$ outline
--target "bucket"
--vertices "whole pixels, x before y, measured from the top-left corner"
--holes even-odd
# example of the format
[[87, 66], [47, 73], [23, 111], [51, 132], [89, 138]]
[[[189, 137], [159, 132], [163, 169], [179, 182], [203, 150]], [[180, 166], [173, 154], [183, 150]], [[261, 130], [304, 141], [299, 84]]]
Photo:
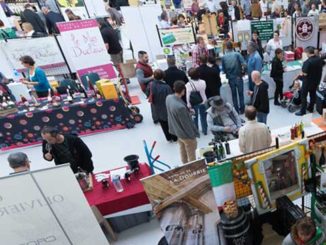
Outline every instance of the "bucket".
[[131, 170], [139, 169], [139, 161], [138, 163], [139, 156], [137, 155], [129, 155], [125, 157], [124, 156], [124, 161], [126, 161]]
[[227, 245], [249, 245], [250, 243], [249, 234], [250, 222], [247, 216], [244, 211], [240, 208], [239, 209], [238, 215], [236, 218], [232, 219], [227, 218], [225, 214], [222, 211], [221, 216], [221, 218], [222, 228], [224, 232], [224, 235]]
[[203, 154], [203, 155], [206, 161], [206, 164], [209, 165], [210, 163], [214, 163], [215, 162], [216, 154], [212, 151], [208, 151], [204, 153]]

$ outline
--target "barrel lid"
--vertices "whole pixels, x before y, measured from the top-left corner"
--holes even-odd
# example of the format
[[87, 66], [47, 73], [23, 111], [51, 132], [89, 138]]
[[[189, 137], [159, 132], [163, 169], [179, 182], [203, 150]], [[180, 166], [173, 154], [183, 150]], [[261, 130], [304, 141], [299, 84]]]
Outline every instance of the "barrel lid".
[[234, 218], [228, 218], [223, 211], [222, 213], [221, 211], [220, 215], [221, 219], [221, 223], [225, 225], [231, 225], [237, 223], [242, 220], [245, 214], [242, 208], [238, 208], [238, 216]]

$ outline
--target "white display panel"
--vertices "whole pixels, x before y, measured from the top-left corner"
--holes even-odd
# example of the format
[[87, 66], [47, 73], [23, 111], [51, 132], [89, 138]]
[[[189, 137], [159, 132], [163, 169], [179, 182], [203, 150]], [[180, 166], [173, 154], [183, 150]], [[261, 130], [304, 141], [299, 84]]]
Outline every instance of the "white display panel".
[[109, 244], [98, 224], [68, 164], [62, 166], [27, 173], [12, 175], [8, 177], [0, 178], [0, 226], [1, 244], [13, 245], [16, 244], [36, 244], [49, 243], [66, 245], [71, 244], [85, 245], [94, 244], [104, 245]]
[[1, 49], [6, 55], [13, 67], [18, 70], [23, 70], [25, 69], [20, 62], [20, 58], [25, 55], [31, 56], [36, 62], [36, 66], [46, 69], [52, 67], [65, 65], [65, 62], [58, 46], [56, 42], [54, 37], [43, 37], [45, 38], [23, 39], [11, 39], [6, 42], [1, 42]]

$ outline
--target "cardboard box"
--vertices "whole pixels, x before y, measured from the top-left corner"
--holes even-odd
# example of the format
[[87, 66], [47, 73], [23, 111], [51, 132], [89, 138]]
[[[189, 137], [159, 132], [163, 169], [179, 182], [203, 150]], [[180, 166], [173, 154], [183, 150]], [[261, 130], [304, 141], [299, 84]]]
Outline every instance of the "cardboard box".
[[118, 98], [118, 94], [115, 87], [114, 83], [107, 79], [102, 79], [98, 81], [97, 80], [96, 85], [102, 96], [106, 99], [116, 99]]

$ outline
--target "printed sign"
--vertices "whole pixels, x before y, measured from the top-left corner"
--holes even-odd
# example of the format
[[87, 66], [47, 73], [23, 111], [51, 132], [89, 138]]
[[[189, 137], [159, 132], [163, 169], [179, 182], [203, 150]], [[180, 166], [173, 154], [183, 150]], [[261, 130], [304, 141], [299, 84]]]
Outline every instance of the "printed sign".
[[161, 41], [162, 46], [166, 46], [181, 45], [195, 42], [195, 38], [192, 27], [190, 25], [189, 27], [177, 28], [159, 29], [159, 37]]
[[85, 5], [83, 0], [56, 0], [66, 21], [69, 21], [69, 19], [66, 13], [64, 12], [68, 9], [71, 10], [74, 14], [82, 19], [86, 19], [89, 18]]
[[317, 47], [318, 37], [318, 25], [319, 27], [318, 19], [313, 16], [311, 17], [300, 17], [296, 19], [295, 28], [294, 26], [295, 32], [295, 34], [296, 46], [305, 48], [309, 46]]
[[64, 48], [70, 52], [67, 54], [69, 57], [68, 61], [72, 63], [73, 67], [77, 70], [78, 75], [81, 76], [86, 73], [91, 72], [95, 72], [101, 70], [101, 75], [99, 74], [101, 78], [113, 78], [117, 76], [114, 71], [108, 54], [103, 40], [96, 20], [91, 19], [85, 20], [66, 22], [56, 24], [62, 36], [64, 42], [68, 47]]
[[198, 160], [166, 172], [153, 176], [141, 180], [148, 197], [153, 207], [153, 211], [160, 221], [160, 225], [168, 244], [178, 244], [180, 245], [193, 244], [196, 240], [196, 244], [219, 244], [219, 238], [217, 226], [220, 219], [217, 207], [207, 171], [205, 160]]
[[25, 55], [29, 55], [36, 61], [36, 65], [41, 68], [46, 69], [54, 67], [60, 67], [65, 65], [65, 62], [58, 46], [56, 42], [54, 37], [45, 37], [43, 38], [25, 39], [24, 41], [20, 39], [11, 39], [6, 42], [1, 43], [1, 48], [8, 58], [13, 67], [19, 71], [25, 70], [20, 61], [20, 58]]
[[73, 244], [84, 245], [95, 244], [104, 245], [109, 244], [96, 220], [74, 175], [71, 170], [69, 165], [60, 165], [62, 166], [31, 172], [25, 172], [20, 174], [16, 174], [6, 177], [0, 178], [0, 208], [1, 244], [15, 244], [20, 245], [35, 244], [59, 244], [66, 245]]
[[251, 32], [258, 31], [260, 39], [263, 41], [267, 41], [271, 39], [273, 37], [274, 25], [273, 20], [270, 20], [266, 21], [252, 21], [251, 24]]

